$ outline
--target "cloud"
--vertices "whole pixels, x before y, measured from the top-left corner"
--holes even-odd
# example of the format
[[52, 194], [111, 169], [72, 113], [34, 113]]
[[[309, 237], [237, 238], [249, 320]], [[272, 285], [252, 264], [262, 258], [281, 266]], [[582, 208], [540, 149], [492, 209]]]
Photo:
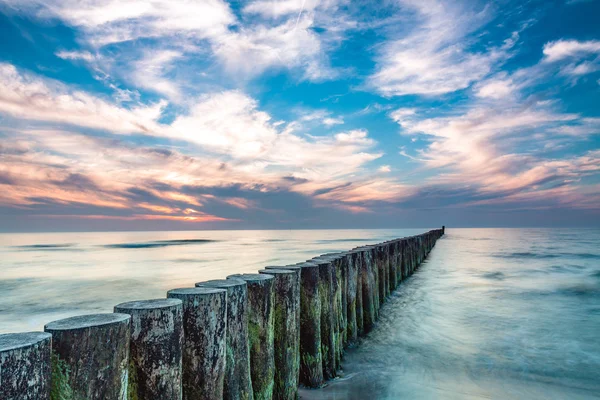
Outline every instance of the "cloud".
[[[173, 101], [180, 100], [180, 86], [192, 86], [188, 74], [167, 75], [175, 66], [183, 70], [191, 60], [214, 73], [241, 81], [251, 79], [267, 71], [276, 70], [301, 71], [296, 74], [299, 80], [322, 81], [337, 77], [339, 73], [330, 66], [327, 53], [342, 40], [344, 30], [352, 27], [336, 9], [337, 1], [316, 2], [309, 0], [302, 6], [302, 2], [252, 2], [244, 8], [244, 15], [268, 16], [271, 11], [281, 18], [259, 22], [254, 18], [237, 17], [225, 0], [212, 0], [188, 2], [160, 0], [133, 0], [125, 4], [112, 0], [96, 0], [84, 1], [0, 0], [12, 8], [14, 12], [32, 15], [39, 19], [57, 19], [74, 28], [81, 42], [87, 47], [94, 49], [95, 69], [102, 69], [103, 73], [123, 77], [139, 88], [166, 95]], [[63, 58], [93, 60], [84, 52], [59, 52]], [[336, 11], [336, 21], [329, 15]]]
[[380, 167], [379, 166], [378, 171], [383, 173], [387, 173], [391, 172], [391, 167], [388, 165], [384, 165]]
[[[31, 129], [11, 128], [10, 142], [0, 148], [3, 157], [0, 166], [1, 185], [10, 185], [0, 196], [0, 204], [27, 207], [41, 207], [46, 204], [95, 208], [91, 215], [99, 215], [110, 210], [114, 218], [147, 219], [148, 211], [158, 219], [196, 221], [218, 221], [214, 218], [237, 219], [231, 215], [215, 215], [202, 208], [218, 203], [240, 210], [260, 208], [260, 204], [238, 196], [213, 197], [206, 195], [192, 197], [181, 188], [188, 186], [211, 188], [239, 185], [244, 188], [268, 192], [287, 191], [311, 198], [321, 207], [348, 209], [357, 201], [394, 198], [394, 185], [366, 183], [375, 172], [364, 168], [368, 163], [380, 157], [382, 153], [372, 150], [376, 143], [365, 130], [350, 130], [324, 136], [313, 136], [297, 131], [299, 124], [279, 124], [259, 108], [258, 101], [239, 91], [215, 92], [190, 100], [191, 107], [168, 124], [157, 122], [164, 104], [128, 109], [59, 83], [20, 71], [10, 64], [1, 64], [0, 72], [0, 113], [37, 121], [42, 128]], [[356, 182], [351, 189], [338, 190], [335, 195], [313, 197], [314, 192], [330, 185], [333, 181], [343, 185]], [[144, 147], [128, 141], [128, 134], [153, 136], [156, 145]], [[188, 208], [207, 213], [207, 218], [190, 218]], [[81, 127], [101, 131], [104, 135], [88, 134]], [[185, 154], [170, 144], [184, 142]], [[144, 209], [146, 213], [131, 214], [126, 211]]]
[[323, 124], [327, 126], [332, 126], [337, 125], [344, 124], [344, 122], [343, 118], [339, 117], [335, 118], [328, 117], [328, 118], [323, 119]]
[[62, 59], [69, 60], [84, 60], [82, 61], [90, 62], [94, 61], [95, 57], [88, 51], [67, 51], [63, 50], [56, 53], [56, 56]]
[[146, 51], [144, 56], [140, 59], [133, 62], [133, 70], [128, 73], [130, 81], [139, 88], [145, 89], [162, 94], [176, 101], [180, 100], [181, 96], [181, 91], [178, 85], [170, 79], [164, 76], [174, 68], [174, 63], [183, 57], [182, 52], [171, 50], [154, 50], [152, 51]]
[[313, 18], [307, 16], [296, 20], [292, 18], [279, 25], [274, 26], [258, 24], [242, 28], [235, 32], [230, 32], [214, 39], [213, 50], [216, 57], [224, 66], [230, 75], [239, 76], [250, 78], [260, 74], [270, 69], [300, 69], [304, 71], [303, 78], [313, 81], [317, 81], [334, 78], [338, 73], [329, 67], [323, 42], [319, 34], [312, 30]]
[[587, 55], [600, 53], [600, 41], [593, 40], [589, 41], [565, 40], [560, 40], [552, 42], [544, 44], [543, 53], [545, 57], [544, 62], [555, 62], [570, 58], [574, 58], [579, 59]]
[[368, 84], [384, 96], [396, 96], [414, 94], [433, 96], [454, 92], [469, 87], [472, 83], [481, 79], [490, 73], [492, 67], [508, 58], [510, 54], [509, 50], [515, 45], [518, 35], [517, 31], [501, 45], [478, 52], [469, 51], [467, 37], [488, 19], [487, 10], [471, 10], [457, 3], [430, 0], [422, 2], [410, 0], [398, 0], [402, 10], [413, 14], [416, 22], [410, 31], [401, 38], [390, 40], [381, 47], [377, 60], [377, 70], [369, 79]]
[[[580, 135], [582, 139], [599, 131], [593, 129], [594, 122], [575, 114], [564, 114], [552, 109], [552, 104], [547, 102], [521, 103], [513, 99], [502, 102], [473, 104], [466, 113], [434, 118], [421, 117], [418, 112], [406, 112], [403, 108], [389, 115], [403, 127], [403, 135], [424, 135], [427, 141], [426, 147], [417, 151], [418, 156], [411, 158], [427, 167], [438, 171], [435, 176], [427, 180], [425, 186], [435, 185], [445, 188], [461, 185], [474, 192], [474, 198], [492, 199], [497, 204], [508, 203], [516, 198], [541, 199], [536, 193], [549, 192], [559, 186], [568, 186], [563, 201], [568, 202], [572, 193], [579, 189], [573, 182], [591, 174], [597, 173], [600, 161], [596, 152], [589, 152], [582, 158], [569, 158], [559, 159], [549, 158], [540, 148], [546, 144], [564, 143], [572, 146], [574, 135]], [[582, 168], [583, 159], [587, 166]], [[466, 202], [463, 206], [476, 203]], [[569, 133], [565, 127], [572, 127]]]
[[477, 97], [485, 98], [489, 98], [498, 100], [510, 96], [514, 93], [517, 88], [511, 79], [507, 78], [508, 79], [491, 79], [483, 82], [475, 87], [476, 92], [475, 93]]
[[20, 118], [70, 124], [85, 127], [104, 130], [109, 129], [114, 132], [123, 134], [140, 133], [151, 135], [159, 134], [161, 127], [155, 122], [160, 116], [165, 103], [161, 102], [136, 108], [128, 109], [117, 106], [104, 99], [89, 94], [85, 92], [73, 89], [58, 82], [31, 74], [20, 72], [12, 64], [0, 63], [0, 112]]

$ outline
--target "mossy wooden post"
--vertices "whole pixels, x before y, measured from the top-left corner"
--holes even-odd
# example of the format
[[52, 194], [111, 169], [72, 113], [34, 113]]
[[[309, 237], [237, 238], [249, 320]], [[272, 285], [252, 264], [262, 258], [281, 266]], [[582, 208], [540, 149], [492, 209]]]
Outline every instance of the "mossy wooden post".
[[333, 302], [332, 306], [333, 323], [334, 345], [333, 349], [335, 360], [335, 367], [336, 371], [340, 368], [343, 351], [343, 343], [345, 317], [344, 314], [345, 306], [343, 302], [343, 285], [342, 260], [344, 256], [344, 253], [332, 253], [316, 257], [315, 260], [325, 260], [331, 262], [332, 268], [332, 278]]
[[335, 354], [336, 344], [335, 340], [336, 336], [336, 330], [334, 314], [335, 301], [334, 297], [333, 280], [333, 266], [330, 260], [316, 258], [312, 260], [317, 263], [319, 267], [319, 292], [321, 300], [321, 349], [323, 364], [323, 375], [324, 379], [333, 379], [336, 375], [336, 358]]
[[361, 275], [362, 281], [362, 316], [363, 334], [370, 332], [374, 325], [376, 317], [375, 316], [375, 304], [377, 296], [375, 289], [375, 284], [373, 268], [372, 248], [369, 245], [364, 247], [360, 248], [363, 262], [362, 263]]
[[395, 258], [397, 277], [397, 284], [398, 286], [401, 282], [403, 278], [402, 265], [402, 248], [401, 244], [402, 244], [401, 240], [395, 240], [394, 245]]
[[363, 289], [364, 273], [363, 252], [359, 249], [352, 250], [353, 258], [354, 269], [356, 272], [356, 303], [355, 307], [356, 317], [356, 337], [358, 338], [364, 334], [363, 311]]
[[346, 344], [351, 345], [355, 343], [358, 337], [357, 316], [357, 280], [358, 276], [357, 272], [358, 262], [358, 253], [354, 251], [346, 252], [346, 308]]
[[272, 396], [277, 399], [297, 400], [298, 392], [299, 366], [298, 362], [299, 346], [299, 332], [298, 328], [299, 314], [300, 283], [297, 271], [287, 269], [265, 269], [258, 272], [274, 276], [274, 305], [273, 310], [274, 338], [275, 382]]
[[348, 278], [352, 256], [349, 252], [342, 252], [340, 261], [341, 279], [341, 303], [342, 307], [341, 314], [341, 320], [340, 333], [341, 337], [340, 341], [341, 349], [341, 354], [343, 357], [344, 350], [348, 343], [348, 307], [349, 309], [348, 300]]
[[145, 399], [178, 400], [182, 399], [182, 362], [183, 330], [183, 313], [181, 300], [175, 299], [157, 299], [153, 300], [134, 301], [120, 304], [113, 309], [117, 313], [127, 314], [131, 316], [131, 330], [129, 376], [129, 399]]
[[248, 321], [250, 356], [251, 375], [254, 400], [269, 400], [273, 398], [274, 378], [274, 334], [273, 313], [274, 291], [274, 276], [266, 274], [239, 274], [226, 277], [229, 278], [242, 279], [247, 283], [248, 293]]
[[394, 241], [388, 241], [385, 245], [386, 260], [388, 272], [388, 294], [390, 294], [396, 289], [397, 283], [396, 266], [394, 256]]
[[375, 246], [375, 258], [379, 279], [379, 304], [384, 304], [387, 294], [388, 288], [387, 276], [388, 277], [385, 264], [384, 247], [382, 244]]
[[318, 264], [314, 262], [304, 262], [293, 265], [301, 268], [300, 283], [300, 383], [309, 388], [316, 388], [320, 387], [324, 384], [323, 367], [323, 362], [321, 350], [321, 300], [319, 278], [320, 277]]
[[127, 395], [129, 358], [130, 332], [130, 316], [126, 314], [112, 313], [77, 316], [52, 322], [45, 326], [45, 331], [52, 335], [53, 365], [53, 377], [52, 398], [65, 398], [95, 400], [125, 400]]
[[296, 372], [298, 377], [296, 382], [298, 386], [300, 382], [301, 356], [300, 340], [301, 324], [301, 311], [302, 303], [301, 299], [302, 283], [302, 269], [301, 265], [295, 264], [296, 265], [276, 266], [266, 266], [264, 270], [280, 269], [293, 271], [296, 275], [297, 283], [296, 290], [297, 288], [297, 295], [294, 297], [296, 301], [296, 322], [297, 344], [297, 350], [295, 353], [295, 358]]
[[25, 333], [0, 334], [0, 399], [31, 400], [49, 400], [51, 387], [51, 334], [42, 332], [29, 332]]
[[182, 381], [184, 400], [208, 399], [222, 399], [224, 383], [226, 358], [225, 354], [226, 348], [227, 294], [226, 290], [214, 288], [200, 287], [202, 288], [181, 288], [168, 291], [167, 297], [181, 300], [183, 308], [183, 318], [184, 336], [182, 360], [183, 364]]
[[250, 360], [248, 338], [247, 283], [239, 279], [222, 279], [195, 283], [195, 286], [222, 289], [227, 291], [226, 359], [223, 398], [227, 400], [252, 400], [253, 396], [250, 369]]

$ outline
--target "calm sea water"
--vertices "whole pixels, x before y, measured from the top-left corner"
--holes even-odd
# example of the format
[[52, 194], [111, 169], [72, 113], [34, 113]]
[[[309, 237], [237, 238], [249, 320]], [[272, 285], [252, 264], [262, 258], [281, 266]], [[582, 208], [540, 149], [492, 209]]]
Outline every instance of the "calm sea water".
[[[449, 229], [417, 272], [401, 285], [384, 307], [376, 329], [358, 347], [347, 352], [344, 363], [344, 376], [318, 391], [303, 391], [302, 398], [321, 399], [583, 399], [600, 398], [600, 229]], [[116, 233], [2, 234], [0, 239], [0, 333], [40, 329], [44, 324], [53, 320], [84, 313], [109, 312], [116, 303], [131, 300], [164, 297], [167, 290], [240, 272], [253, 272], [265, 266], [298, 262], [322, 253], [348, 249], [360, 245], [423, 232], [418, 230], [220, 231]]]

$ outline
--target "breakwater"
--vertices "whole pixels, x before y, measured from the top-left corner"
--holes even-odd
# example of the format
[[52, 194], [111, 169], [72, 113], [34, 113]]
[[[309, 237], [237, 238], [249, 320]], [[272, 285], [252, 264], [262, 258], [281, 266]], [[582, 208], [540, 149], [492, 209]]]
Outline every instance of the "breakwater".
[[169, 290], [168, 299], [141, 301], [121, 304], [115, 307], [115, 313], [76, 317], [50, 323], [42, 333], [0, 335], [0, 399], [63, 399], [140, 399], [159, 398], [180, 399], [296, 398], [299, 384], [316, 389], [338, 374], [345, 349], [371, 330], [378, 317], [380, 306], [401, 281], [414, 271], [443, 233], [442, 229], [415, 236], [357, 248], [347, 252], [327, 254], [296, 265], [267, 266], [257, 274], [235, 275], [221, 281], [199, 282], [195, 288]]

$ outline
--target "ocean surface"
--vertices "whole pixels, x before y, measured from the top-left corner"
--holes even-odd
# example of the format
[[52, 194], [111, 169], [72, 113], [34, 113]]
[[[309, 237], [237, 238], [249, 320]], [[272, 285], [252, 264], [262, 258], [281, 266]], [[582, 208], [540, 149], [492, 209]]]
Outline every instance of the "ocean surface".
[[[378, 325], [358, 347], [347, 352], [343, 364], [343, 376], [331, 382], [323, 390], [302, 390], [302, 398], [315, 399], [600, 399], [600, 229], [447, 229], [447, 232], [415, 274], [404, 282], [383, 307]], [[224, 231], [98, 233], [0, 234], [0, 333], [42, 329], [44, 324], [57, 319], [80, 314], [112, 311], [113, 306], [124, 301], [164, 297], [167, 290], [240, 272], [253, 272], [267, 265], [282, 265], [298, 262], [317, 255], [423, 232], [427, 229], [406, 230]]]

